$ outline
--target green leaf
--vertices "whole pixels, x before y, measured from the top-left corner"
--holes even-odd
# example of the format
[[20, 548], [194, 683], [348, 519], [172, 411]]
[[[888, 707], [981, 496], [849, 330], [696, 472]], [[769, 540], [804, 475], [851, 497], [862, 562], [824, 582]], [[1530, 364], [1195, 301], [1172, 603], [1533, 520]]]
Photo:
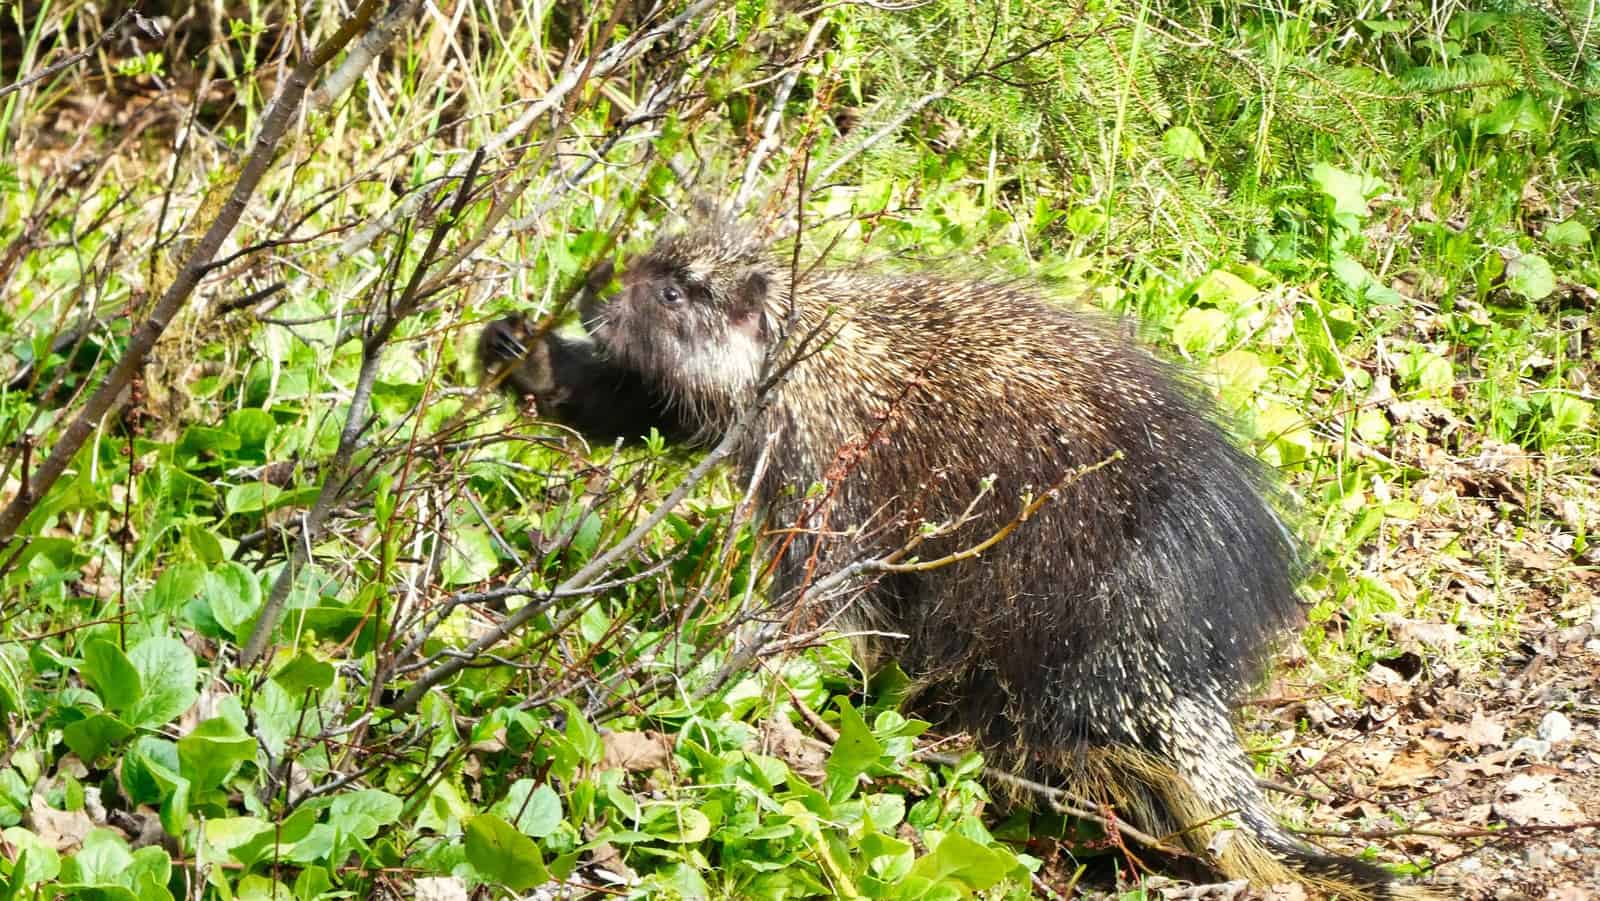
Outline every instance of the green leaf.
[[486, 880], [517, 891], [523, 891], [548, 881], [549, 877], [537, 844], [503, 819], [492, 814], [481, 814], [468, 820], [465, 825], [465, 848], [468, 861]]
[[184, 432], [175, 449], [176, 455], [193, 457], [204, 455], [220, 456], [240, 448], [240, 438], [230, 431], [205, 426], [191, 425]]
[[260, 835], [277, 831], [276, 824], [251, 816], [209, 818], [205, 821], [203, 832], [206, 843], [216, 850], [227, 853]]
[[181, 773], [200, 789], [207, 789], [219, 786], [232, 768], [239, 763], [254, 758], [256, 743], [234, 721], [220, 716], [202, 722], [177, 742]]
[[125, 885], [133, 889], [138, 901], [171, 901], [172, 897], [166, 886], [171, 877], [171, 861], [166, 851], [158, 846], [145, 846], [134, 851], [128, 868], [123, 875]]
[[331, 687], [336, 670], [334, 666], [311, 652], [302, 650], [293, 657], [289, 662], [272, 674], [271, 678], [293, 696], [302, 696], [308, 688], [319, 692]]
[[1212, 370], [1216, 375], [1219, 391], [1227, 405], [1237, 408], [1246, 407], [1259, 389], [1266, 383], [1270, 375], [1267, 366], [1256, 353], [1245, 350], [1233, 350], [1216, 357], [1211, 363]]
[[147, 613], [174, 613], [182, 609], [188, 601], [200, 592], [203, 586], [206, 572], [202, 565], [191, 562], [181, 562], [166, 566], [152, 588], [145, 594], [141, 607]]
[[130, 660], [115, 643], [102, 639], [96, 639], [88, 642], [84, 648], [81, 675], [94, 688], [108, 708], [117, 711], [128, 711], [138, 702], [143, 692], [140, 675]]
[[840, 715], [839, 737], [825, 765], [827, 777], [827, 790], [830, 800], [837, 802], [853, 794], [857, 777], [881, 758], [884, 749], [857, 710], [846, 700], [841, 698], [838, 703]]
[[239, 881], [235, 894], [236, 901], [296, 901], [293, 893], [289, 887], [275, 879], [259, 875], [252, 874], [244, 877]]
[[1011, 853], [997, 846], [986, 846], [957, 833], [946, 833], [932, 852], [917, 860], [912, 868], [911, 875], [935, 881], [950, 879], [957, 880], [973, 891], [982, 891], [996, 884], [1020, 866], [1020, 861]]
[[1549, 121], [1545, 110], [1538, 98], [1529, 92], [1518, 92], [1503, 99], [1487, 113], [1476, 117], [1478, 129], [1481, 133], [1492, 135], [1503, 135], [1513, 133], [1540, 135], [1549, 131]]
[[1173, 342], [1187, 354], [1203, 356], [1226, 341], [1229, 335], [1231, 317], [1222, 310], [1211, 307], [1192, 307], [1183, 311], [1173, 330]]
[[469, 584], [483, 581], [493, 574], [498, 567], [498, 561], [492, 541], [487, 531], [481, 528], [461, 528], [455, 533], [441, 570], [445, 583], [452, 585]]
[[63, 881], [88, 885], [120, 885], [120, 876], [131, 866], [133, 858], [121, 836], [109, 829], [99, 827], [89, 832], [78, 851], [65, 861], [62, 870]]
[[560, 703], [565, 712], [565, 736], [585, 763], [596, 764], [603, 758], [604, 750], [603, 744], [598, 733], [579, 709], [571, 701], [563, 699]]
[[32, 831], [19, 827], [10, 827], [0, 833], [8, 844], [20, 851], [11, 872], [14, 888], [20, 888], [57, 878], [61, 870], [61, 860], [58, 852]]
[[602, 529], [602, 521], [597, 515], [590, 513], [585, 515], [581, 524], [574, 534], [570, 545], [573, 551], [581, 558], [586, 559], [592, 556], [598, 547]]
[[1311, 182], [1321, 193], [1332, 201], [1332, 215], [1341, 226], [1354, 230], [1370, 213], [1366, 198], [1377, 193], [1382, 187], [1381, 182], [1359, 174], [1353, 174], [1323, 162], [1313, 164], [1310, 175]]
[[1378, 19], [1362, 19], [1361, 24], [1376, 34], [1404, 34], [1412, 28], [1412, 23], [1408, 20]]
[[1445, 395], [1454, 387], [1454, 375], [1449, 361], [1439, 355], [1425, 351], [1417, 350], [1400, 359], [1397, 370], [1405, 383], [1415, 385], [1421, 392], [1436, 395]]
[[1550, 396], [1550, 425], [1560, 432], [1575, 433], [1584, 431], [1592, 418], [1593, 406], [1588, 402], [1565, 393], [1555, 393]]
[[644, 830], [659, 840], [679, 844], [692, 844], [700, 842], [709, 836], [712, 824], [708, 816], [701, 810], [686, 804], [669, 803], [652, 806], [646, 810]]
[[248, 448], [256, 450], [264, 449], [267, 442], [276, 427], [276, 423], [272, 415], [264, 410], [253, 407], [247, 407], [230, 412], [224, 423], [224, 428], [237, 436], [241, 448]]
[[1541, 256], [1534, 254], [1524, 254], [1509, 261], [1506, 265], [1505, 272], [1506, 286], [1509, 291], [1531, 301], [1541, 300], [1553, 292], [1556, 287], [1555, 275], [1549, 262]]
[[231, 635], [239, 637], [243, 628], [254, 620], [263, 602], [260, 586], [252, 572], [240, 563], [226, 561], [213, 568], [204, 578], [204, 599], [217, 623]]
[[402, 800], [387, 792], [375, 789], [368, 789], [340, 795], [334, 798], [329, 809], [329, 821], [343, 832], [365, 839], [372, 838], [382, 826], [390, 825], [398, 820], [403, 808]]
[[144, 688], [143, 695], [133, 707], [128, 717], [134, 725], [152, 727], [171, 722], [190, 708], [198, 697], [196, 687], [198, 669], [192, 653], [184, 643], [174, 638], [158, 637], [148, 638], [132, 649], [129, 658]]
[[547, 782], [536, 787], [531, 779], [519, 779], [512, 785], [505, 798], [494, 806], [490, 811], [509, 820], [523, 833], [533, 838], [542, 838], [553, 833], [562, 821], [562, 809], [560, 797]]
[[1575, 219], [1568, 219], [1545, 228], [1542, 236], [1543, 240], [1555, 246], [1574, 247], [1585, 247], [1589, 245], [1591, 238], [1589, 229]]
[[275, 500], [281, 491], [276, 485], [258, 481], [250, 481], [230, 487], [225, 495], [224, 508], [226, 513], [230, 515], [259, 512], [265, 510], [271, 502]]
[[182, 775], [176, 744], [165, 739], [145, 734], [135, 741], [123, 758], [120, 773], [124, 792], [136, 803], [156, 805], [167, 799], [186, 778]]
[[1167, 129], [1162, 138], [1162, 153], [1171, 158], [1177, 160], [1205, 160], [1205, 148], [1198, 134], [1188, 127], [1179, 125]]
[[63, 728], [62, 737], [67, 746], [84, 761], [91, 763], [97, 760], [111, 748], [132, 736], [135, 730], [113, 715], [105, 713], [96, 713], [86, 718], [69, 724]]
[[1233, 272], [1223, 269], [1214, 269], [1203, 277], [1196, 286], [1196, 306], [1214, 306], [1231, 313], [1261, 295], [1260, 289]]

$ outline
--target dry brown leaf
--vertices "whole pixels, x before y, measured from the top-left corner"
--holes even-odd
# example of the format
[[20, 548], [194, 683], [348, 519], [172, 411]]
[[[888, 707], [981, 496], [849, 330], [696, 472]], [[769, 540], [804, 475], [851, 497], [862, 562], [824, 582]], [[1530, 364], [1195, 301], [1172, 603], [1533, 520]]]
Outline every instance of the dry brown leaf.
[[1507, 727], [1498, 720], [1485, 716], [1482, 711], [1474, 711], [1471, 722], [1465, 725], [1451, 722], [1442, 723], [1438, 732], [1445, 738], [1455, 741], [1464, 741], [1477, 749], [1485, 746], [1498, 747], [1503, 746]]
[[1412, 786], [1434, 775], [1436, 767], [1431, 754], [1425, 748], [1411, 747], [1397, 755], [1379, 777], [1378, 784], [1383, 787], [1393, 787]]
[[84, 838], [96, 825], [84, 811], [60, 811], [50, 807], [42, 794], [35, 794], [31, 797], [29, 814], [25, 825], [39, 837], [42, 842], [59, 852], [68, 853], [80, 847]]
[[654, 731], [613, 731], [602, 735], [604, 752], [601, 764], [601, 769], [620, 769], [630, 772], [639, 772], [666, 767], [671, 759], [673, 742], [670, 736]]
[[1455, 624], [1419, 622], [1397, 618], [1392, 624], [1397, 638], [1403, 641], [1408, 639], [1433, 647], [1451, 647], [1462, 641], [1463, 637], [1459, 629]]
[[784, 761], [794, 773], [811, 782], [819, 784], [824, 774], [824, 765], [830, 750], [826, 744], [802, 732], [787, 718], [779, 716], [764, 720], [761, 741], [762, 747], [769, 753]]
[[1582, 812], [1555, 784], [1555, 775], [1547, 773], [1521, 773], [1512, 777], [1504, 786], [1494, 804], [1494, 810], [1500, 817], [1514, 824], [1570, 825], [1584, 820]]

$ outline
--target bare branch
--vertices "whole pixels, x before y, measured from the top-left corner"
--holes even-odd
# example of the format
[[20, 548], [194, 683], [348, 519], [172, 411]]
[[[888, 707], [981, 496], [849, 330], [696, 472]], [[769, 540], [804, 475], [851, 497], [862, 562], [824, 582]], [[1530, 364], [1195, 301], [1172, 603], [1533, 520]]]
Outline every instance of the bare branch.
[[138, 14], [133, 10], [127, 10], [116, 20], [87, 47], [29, 76], [21, 78], [15, 82], [0, 88], [0, 99], [30, 85], [49, 78], [92, 56], [101, 46], [118, 33], [130, 18]]
[[20, 492], [0, 513], [0, 544], [10, 544], [27, 515], [62, 474], [121, 393], [144, 364], [155, 345], [190, 296], [215, 255], [238, 222], [255, 191], [275, 158], [277, 147], [301, 103], [312, 75], [338, 52], [370, 21], [378, 6], [378, 0], [364, 0], [353, 15], [309, 57], [296, 64], [278, 86], [277, 92], [261, 118], [261, 125], [230, 194], [205, 234], [197, 241], [174, 280], [155, 305], [148, 319], [134, 330], [121, 359], [58, 438], [51, 452], [28, 480], [28, 491]]

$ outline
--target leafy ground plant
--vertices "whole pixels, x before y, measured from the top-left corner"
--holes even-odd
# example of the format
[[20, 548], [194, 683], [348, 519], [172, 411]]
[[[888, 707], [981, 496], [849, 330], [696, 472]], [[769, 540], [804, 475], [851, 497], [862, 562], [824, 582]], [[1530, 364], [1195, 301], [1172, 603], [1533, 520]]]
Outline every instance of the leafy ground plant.
[[1281, 469], [1315, 558], [1307, 621], [1244, 710], [1242, 727], [1290, 822], [1345, 853], [1371, 852], [1462, 893], [1574, 898], [1595, 890], [1600, 777], [1592, 683], [1600, 671], [1593, 522], [1600, 80], [1593, 4], [1357, 5], [885, 4], [673, 3], [153, 3], [124, 14], [69, 0], [0, 10], [0, 542], [0, 897], [276, 898], [622, 894], [643, 897], [1159, 897], [1178, 890], [1135, 830], [1042, 793], [1032, 811], [997, 806], [981, 758], [897, 709], [906, 681], [893, 667], [866, 679], [843, 636], [789, 627], [767, 594], [765, 535], [743, 486], [708, 456], [664, 446], [596, 447], [481, 387], [469, 363], [480, 324], [512, 310], [559, 328], [597, 272], [710, 196], [801, 255], [890, 268], [928, 265], [1037, 279], [1067, 302], [1119, 313], [1208, 386], [1252, 450]]

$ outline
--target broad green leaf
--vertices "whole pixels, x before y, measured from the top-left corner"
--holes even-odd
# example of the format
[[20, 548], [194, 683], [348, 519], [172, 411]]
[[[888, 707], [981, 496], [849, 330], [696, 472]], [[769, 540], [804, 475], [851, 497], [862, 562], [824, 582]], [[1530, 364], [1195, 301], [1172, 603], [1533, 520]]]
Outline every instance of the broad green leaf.
[[88, 885], [121, 885], [121, 875], [132, 865], [132, 855], [122, 837], [110, 829], [100, 828], [89, 832], [78, 851], [66, 860], [62, 867], [63, 881]]
[[1198, 134], [1188, 127], [1179, 125], [1166, 130], [1162, 138], [1162, 153], [1171, 158], [1177, 160], [1205, 160], [1205, 148]]
[[1020, 863], [1012, 853], [998, 846], [986, 846], [955, 832], [945, 834], [931, 853], [917, 860], [912, 868], [911, 875], [938, 881], [949, 879], [957, 880], [973, 891], [981, 891], [993, 886], [1019, 867]]
[[161, 613], [174, 613], [182, 609], [203, 587], [206, 571], [202, 565], [192, 562], [180, 562], [166, 566], [150, 590], [144, 597], [141, 605], [146, 614]]
[[222, 456], [241, 447], [239, 437], [229, 430], [197, 425], [192, 425], [186, 428], [175, 449], [178, 456]]
[[884, 749], [857, 710], [846, 700], [841, 698], [838, 704], [840, 719], [839, 737], [825, 764], [829, 798], [836, 802], [850, 796], [854, 790], [856, 778], [868, 768], [879, 761]]
[[534, 838], [542, 838], [551, 834], [562, 821], [562, 808], [560, 798], [548, 783], [540, 784], [536, 787], [531, 779], [519, 779], [512, 785], [505, 798], [494, 806], [491, 811], [513, 823], [523, 833]]
[[1376, 34], [1403, 34], [1409, 31], [1413, 26], [1409, 20], [1382, 19], [1362, 19], [1361, 24]]
[[207, 819], [204, 824], [204, 837], [206, 842], [216, 850], [227, 853], [264, 833], [277, 831], [277, 825], [252, 816], [239, 816], [235, 817], [220, 817]]
[[465, 848], [468, 861], [487, 880], [517, 891], [524, 891], [549, 880], [540, 851], [536, 843], [500, 817], [490, 814], [481, 814], [468, 820], [465, 825]]
[[247, 407], [230, 412], [224, 423], [224, 428], [237, 436], [241, 449], [259, 450], [264, 448], [276, 426], [276, 422], [270, 413], [255, 407]]
[[1222, 310], [1211, 307], [1193, 307], [1183, 311], [1173, 331], [1173, 342], [1188, 355], [1203, 355], [1226, 341], [1229, 335], [1231, 317]]
[[1270, 374], [1266, 365], [1257, 354], [1243, 349], [1230, 351], [1215, 358], [1210, 365], [1216, 376], [1219, 391], [1226, 403], [1232, 407], [1241, 408], [1247, 406], [1254, 395], [1268, 379]]
[[127, 711], [136, 705], [143, 693], [140, 675], [127, 655], [115, 643], [102, 639], [95, 639], [87, 643], [83, 650], [82, 676], [96, 691], [108, 708], [117, 711]]
[[702, 841], [711, 833], [711, 823], [707, 815], [697, 808], [685, 804], [669, 803], [647, 808], [645, 830], [657, 839], [678, 844], [693, 844]]
[[124, 882], [141, 901], [171, 901], [171, 895], [167, 887], [171, 874], [171, 861], [166, 851], [160, 847], [151, 845], [139, 848], [133, 852], [130, 864], [124, 875]]
[[234, 722], [219, 716], [202, 722], [178, 741], [178, 753], [182, 774], [201, 790], [219, 786], [235, 764], [255, 758], [256, 741], [249, 736]]
[[560, 704], [564, 711], [566, 720], [565, 733], [568, 740], [576, 750], [584, 762], [591, 764], [599, 763], [604, 753], [603, 744], [598, 733], [579, 709], [571, 701], [563, 699]]
[[168, 798], [185, 779], [182, 773], [176, 745], [165, 739], [145, 734], [135, 741], [124, 756], [120, 772], [124, 792], [136, 803], [156, 805]]
[[1397, 369], [1404, 382], [1416, 386], [1421, 392], [1434, 395], [1447, 394], [1454, 385], [1453, 371], [1448, 360], [1431, 352], [1418, 350], [1411, 353], [1401, 359]]
[[243, 877], [239, 882], [235, 894], [236, 901], [296, 901], [292, 890], [285, 884], [269, 877], [254, 874]]
[[381, 827], [394, 823], [399, 817], [403, 808], [401, 799], [387, 792], [375, 789], [368, 789], [337, 795], [329, 806], [329, 822], [342, 832], [366, 839], [372, 838]]
[[24, 887], [56, 878], [61, 871], [61, 859], [58, 852], [32, 831], [19, 827], [10, 827], [0, 833], [7, 843], [20, 852], [12, 871], [13, 887]]
[[1261, 290], [1233, 272], [1223, 269], [1214, 269], [1203, 277], [1196, 286], [1196, 304], [1200, 306], [1214, 306], [1229, 312], [1233, 311], [1257, 298], [1261, 294]]
[[492, 575], [498, 567], [498, 561], [492, 541], [487, 531], [481, 528], [462, 528], [455, 532], [441, 569], [441, 574], [447, 584], [456, 585], [480, 582]]
[[1592, 417], [1593, 408], [1591, 403], [1565, 393], [1555, 393], [1550, 396], [1550, 425], [1563, 432], [1580, 432], [1587, 427]]
[[301, 697], [307, 689], [323, 691], [332, 685], [336, 670], [333, 664], [322, 659], [310, 651], [301, 650], [290, 661], [273, 673], [271, 678], [292, 695]]
[[124, 741], [133, 735], [135, 730], [113, 715], [105, 713], [96, 713], [84, 719], [68, 724], [62, 731], [63, 740], [84, 762], [94, 762], [112, 747]]
[[1536, 254], [1524, 254], [1509, 261], [1505, 268], [1506, 287], [1511, 292], [1531, 301], [1540, 300], [1552, 293], [1556, 287], [1555, 275], [1548, 261]]
[[1545, 241], [1555, 246], [1576, 247], [1585, 247], [1589, 245], [1591, 238], [1589, 229], [1575, 219], [1568, 219], [1545, 228], [1542, 236]]
[[144, 692], [129, 712], [128, 718], [134, 725], [151, 727], [163, 725], [175, 719], [189, 709], [198, 697], [196, 688], [198, 669], [192, 652], [183, 642], [173, 638], [157, 636], [145, 640], [131, 650], [129, 659], [138, 674]]
[[260, 585], [251, 571], [239, 563], [227, 561], [220, 564], [207, 573], [204, 580], [204, 597], [216, 622], [230, 634], [240, 638], [243, 627], [254, 621], [263, 601]]
[[1387, 417], [1379, 410], [1364, 408], [1356, 413], [1354, 427], [1357, 435], [1364, 441], [1370, 444], [1381, 444], [1389, 435], [1391, 427]]
[[1341, 226], [1354, 230], [1370, 214], [1367, 199], [1381, 189], [1381, 182], [1359, 174], [1352, 174], [1327, 163], [1319, 162], [1312, 166], [1310, 176], [1312, 184], [1324, 195], [1332, 201], [1332, 214]]
[[259, 512], [265, 510], [271, 502], [275, 500], [281, 491], [276, 485], [258, 481], [250, 481], [230, 487], [226, 492], [224, 507], [225, 512], [230, 515]]

